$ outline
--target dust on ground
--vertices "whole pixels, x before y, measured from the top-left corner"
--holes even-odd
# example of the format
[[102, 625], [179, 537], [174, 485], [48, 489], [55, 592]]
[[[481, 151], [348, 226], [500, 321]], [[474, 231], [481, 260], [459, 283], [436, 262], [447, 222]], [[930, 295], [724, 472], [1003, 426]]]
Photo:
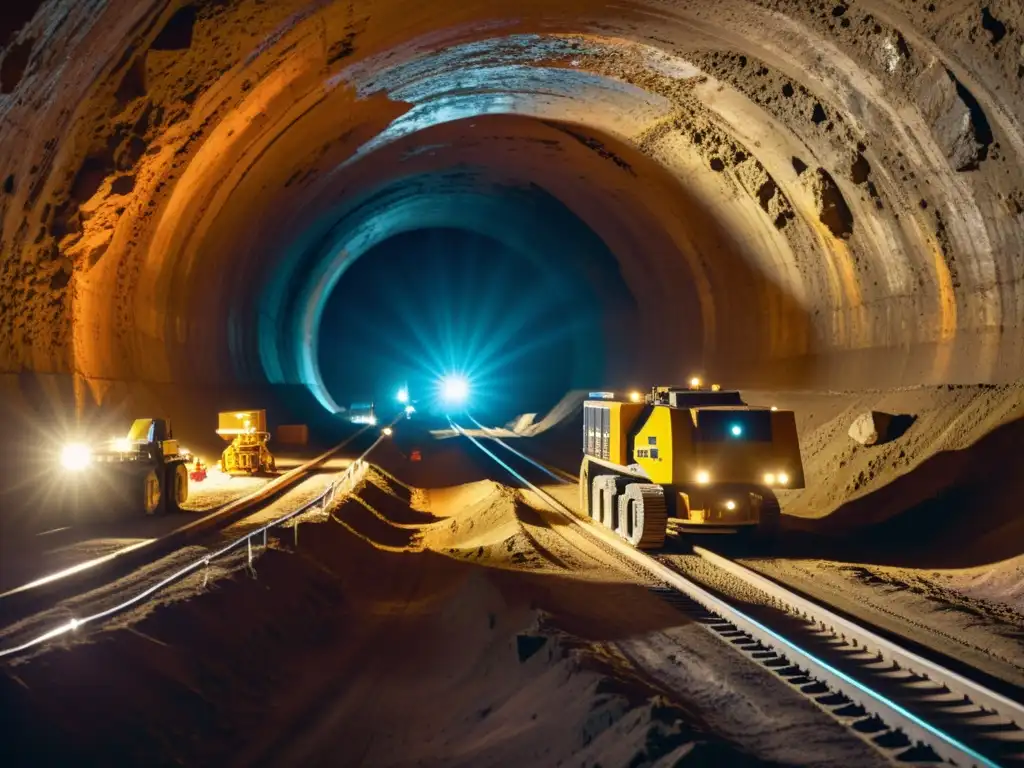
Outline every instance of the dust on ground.
[[[648, 592], [636, 577], [617, 570], [585, 547], [574, 548], [534, 499], [484, 477], [461, 484], [418, 487], [401, 479], [402, 464], [396, 462], [370, 471], [355, 495], [300, 530], [297, 550], [287, 532], [255, 561], [255, 576], [243, 568], [210, 582], [203, 591], [151, 610], [138, 621], [126, 620], [69, 651], [54, 651], [14, 668], [0, 683], [24, 720], [11, 730], [13, 765], [29, 751], [35, 763], [73, 754], [80, 763], [99, 756], [116, 740], [123, 760], [148, 764], [297, 764], [319, 762], [368, 765], [613, 765], [883, 764], [878, 753], [803, 698]], [[38, 739], [37, 724], [46, 723], [48, 739]]]

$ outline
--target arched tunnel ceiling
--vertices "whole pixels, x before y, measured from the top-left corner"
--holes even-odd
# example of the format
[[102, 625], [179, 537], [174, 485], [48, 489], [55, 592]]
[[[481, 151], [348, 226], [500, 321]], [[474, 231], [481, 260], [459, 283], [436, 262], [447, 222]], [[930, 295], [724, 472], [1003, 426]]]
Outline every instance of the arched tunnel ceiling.
[[[647, 374], [672, 377], [694, 363], [749, 383], [869, 385], [1015, 378], [1024, 373], [1024, 139], [1024, 12], [1013, 2], [843, 1], [638, 2], [597, 7], [581, 0], [452, 4], [233, 1], [47, 0], [0, 17], [0, 142], [3, 263], [0, 267], [0, 370], [75, 373], [89, 381], [224, 382], [303, 379], [302, 366], [260, 353], [260, 329], [296, 328], [297, 297], [316, 294], [317, 253], [342, 263], [395, 229], [447, 225], [467, 195], [507, 205], [508, 222], [527, 215], [510, 190], [544, 189], [588, 225], [618, 258], [625, 291], [641, 310], [637, 342], [652, 361]], [[492, 237], [509, 223], [486, 215], [462, 223]]]

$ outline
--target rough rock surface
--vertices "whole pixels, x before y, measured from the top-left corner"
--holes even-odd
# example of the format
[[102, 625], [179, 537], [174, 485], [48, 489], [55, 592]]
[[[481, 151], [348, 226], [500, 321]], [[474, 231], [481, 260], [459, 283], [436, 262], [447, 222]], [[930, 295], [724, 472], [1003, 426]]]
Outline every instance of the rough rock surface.
[[960, 171], [974, 168], [983, 157], [984, 146], [976, 140], [977, 130], [969, 107], [958, 94], [959, 84], [947, 69], [936, 59], [919, 75], [918, 98], [924, 116], [930, 123], [933, 134], [954, 168]]
[[173, 393], [164, 408], [173, 418], [186, 413], [200, 391], [232, 384], [315, 385], [316, 298], [338, 272], [329, 252], [356, 258], [398, 228], [468, 226], [511, 247], [537, 248], [550, 260], [570, 250], [565, 222], [536, 211], [540, 191], [558, 201], [613, 252], [622, 275], [618, 293], [639, 307], [626, 323], [637, 368], [609, 344], [609, 362], [639, 380], [677, 380], [696, 364], [739, 386], [847, 388], [1010, 381], [1024, 376], [1024, 54], [1024, 11], [1009, 0], [947, 4], [897, 0], [822, 4], [798, 0], [682, 0], [596, 7], [581, 0], [492, 0], [416, 9], [394, 0], [364, 8], [338, 1], [174, 0], [20, 3], [0, 21], [0, 359], [5, 405], [47, 392], [44, 409], [136, 408], [155, 385]]
[[893, 417], [889, 414], [876, 411], [861, 414], [855, 418], [848, 431], [849, 436], [861, 445], [870, 446], [887, 440], [889, 428]]

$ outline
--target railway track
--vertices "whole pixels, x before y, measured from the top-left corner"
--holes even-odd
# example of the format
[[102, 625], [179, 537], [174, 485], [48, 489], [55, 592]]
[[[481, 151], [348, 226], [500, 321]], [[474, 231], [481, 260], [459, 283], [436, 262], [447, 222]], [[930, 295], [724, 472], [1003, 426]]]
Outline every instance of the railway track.
[[[354, 443], [371, 442], [371, 446], [361, 451], [361, 459], [380, 441], [375, 430], [364, 440], [359, 440], [369, 429], [364, 428], [321, 454], [282, 475], [255, 492], [187, 522], [158, 538], [127, 546], [112, 553], [33, 581], [0, 594], [0, 634], [6, 647], [18, 645], [18, 638], [39, 636], [36, 625], [54, 624], [54, 617], [73, 612], [64, 606], [74, 605], [74, 614], [96, 612], [105, 613], [109, 605], [119, 605], [122, 601], [121, 593], [148, 594], [153, 584], [160, 584], [165, 571], [174, 572], [179, 568], [178, 555], [208, 544], [211, 551], [217, 551], [220, 532], [277, 502], [296, 490], [315, 471]], [[123, 589], [113, 589], [123, 582]]]
[[571, 524], [579, 533], [645, 572], [655, 583], [651, 591], [708, 629], [741, 654], [775, 674], [894, 761], [913, 763], [945, 762], [961, 766], [997, 766], [1024, 765], [1024, 705], [950, 669], [938, 661], [904, 649], [899, 644], [788, 589], [719, 554], [698, 546], [692, 548], [693, 556], [720, 573], [714, 582], [740, 585], [737, 589], [714, 589], [690, 578], [671, 555], [651, 555], [634, 549], [602, 526], [584, 519], [539, 486], [570, 483], [564, 472], [542, 465], [474, 422], [481, 435], [475, 437], [453, 422], [453, 427]]

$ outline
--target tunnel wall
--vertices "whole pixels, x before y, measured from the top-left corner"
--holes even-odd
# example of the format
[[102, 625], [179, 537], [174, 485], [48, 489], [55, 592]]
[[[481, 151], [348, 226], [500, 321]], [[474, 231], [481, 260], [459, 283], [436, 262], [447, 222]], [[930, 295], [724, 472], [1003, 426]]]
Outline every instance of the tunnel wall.
[[[350, 197], [414, 172], [484, 161], [497, 178], [535, 183], [560, 199], [601, 236], [621, 261], [624, 284], [645, 312], [634, 337], [646, 378], [677, 378], [696, 367], [746, 385], [853, 388], [947, 381], [1004, 381], [1024, 374], [1024, 184], [1021, 179], [1024, 18], [1014, 3], [802, 3], [795, 0], [655, 3], [599, 8], [577, 1], [464, 3], [449, 8], [380, 1], [370, 11], [332, 2], [146, 2], [45, 3], [27, 22], [7, 28], [0, 68], [0, 213], [3, 223], [0, 275], [0, 370], [83, 377], [129, 393], [149, 387], [259, 386], [268, 378], [258, 356], [256, 295], [276, 276], [280, 257], [318, 215]], [[444, 195], [443, 187], [409, 194]]]

